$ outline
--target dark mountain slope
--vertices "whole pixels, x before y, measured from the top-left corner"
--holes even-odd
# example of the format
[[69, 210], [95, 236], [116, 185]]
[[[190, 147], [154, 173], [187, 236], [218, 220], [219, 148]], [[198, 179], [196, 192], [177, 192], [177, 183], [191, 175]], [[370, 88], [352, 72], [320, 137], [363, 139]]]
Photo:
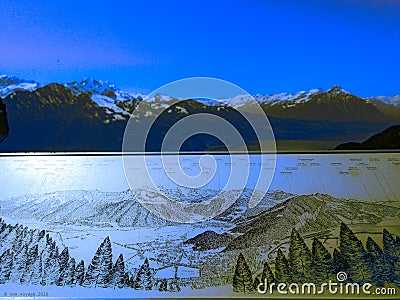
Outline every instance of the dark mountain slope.
[[361, 143], [352, 142], [348, 143], [341, 144], [336, 147], [335, 150], [373, 150], [380, 149], [384, 150], [393, 149], [400, 149], [400, 125], [396, 125], [386, 129], [380, 133], [374, 135], [368, 139]]
[[6, 111], [6, 107], [1, 98], [0, 99], [0, 143], [7, 137], [9, 130], [8, 124]]
[[290, 235], [291, 228], [295, 228], [302, 233], [313, 233], [317, 234], [337, 227], [341, 221], [350, 220], [355, 224], [360, 223], [373, 224], [377, 224], [385, 218], [396, 218], [400, 217], [400, 209], [379, 204], [365, 202], [352, 200], [334, 198], [328, 195], [314, 194], [316, 195], [304, 195], [294, 197], [287, 201], [272, 208], [268, 211], [261, 214], [252, 221], [238, 225], [234, 231], [243, 234], [232, 240], [225, 249], [226, 251], [260, 246], [270, 243], [275, 243]]

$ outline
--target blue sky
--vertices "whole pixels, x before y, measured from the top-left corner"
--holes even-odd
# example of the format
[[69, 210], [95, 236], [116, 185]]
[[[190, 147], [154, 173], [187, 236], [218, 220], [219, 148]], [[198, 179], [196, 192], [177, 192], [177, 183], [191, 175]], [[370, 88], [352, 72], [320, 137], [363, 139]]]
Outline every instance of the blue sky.
[[148, 92], [174, 80], [195, 76], [209, 76], [231, 81], [251, 93], [268, 94], [282, 92], [293, 92], [315, 88], [327, 89], [336, 84], [360, 96], [400, 94], [400, 1], [344, 0], [248, 1], [115, 1], [28, 1], [2, 1], [0, 8], [0, 72], [45, 83], [79, 80], [86, 76], [111, 81], [124, 90]]

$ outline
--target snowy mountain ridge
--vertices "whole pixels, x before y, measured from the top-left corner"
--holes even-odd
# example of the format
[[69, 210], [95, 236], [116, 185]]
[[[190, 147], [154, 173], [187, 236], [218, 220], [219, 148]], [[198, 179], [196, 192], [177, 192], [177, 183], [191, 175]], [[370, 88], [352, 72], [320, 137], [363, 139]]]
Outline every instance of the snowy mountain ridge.
[[69, 88], [77, 94], [84, 93], [89, 93], [92, 95], [101, 95], [106, 96], [115, 100], [121, 101], [130, 99], [135, 98], [145, 98], [145, 95], [139, 93], [135, 94], [126, 92], [121, 90], [116, 87], [114, 83], [110, 83], [109, 81], [97, 80], [89, 77], [85, 77], [82, 81], [78, 82], [76, 81], [68, 82], [63, 85]]
[[308, 101], [311, 95], [323, 92], [321, 89], [312, 89], [308, 91], [300, 91], [296, 93], [281, 93], [277, 94], [265, 95], [257, 94], [253, 96], [249, 95], [239, 95], [232, 98], [226, 99], [221, 100], [231, 106], [237, 108], [245, 106], [251, 104], [252, 101], [256, 100], [260, 104], [264, 104], [273, 106], [273, 105], [285, 103], [294, 105]]
[[5, 97], [10, 94], [16, 91], [23, 90], [32, 91], [42, 86], [41, 85], [41, 84], [35, 81], [31, 80], [23, 80], [18, 78], [14, 76], [4, 75], [0, 75], [0, 97], [4, 98]]
[[[141, 101], [148, 96], [137, 92], [136, 94], [123, 91], [117, 88], [115, 84], [105, 80], [98, 80], [93, 78], [85, 77], [83, 80], [64, 83], [63, 85], [71, 90], [76, 94], [86, 93], [90, 95], [92, 100], [100, 106], [105, 108], [111, 113], [127, 113], [118, 103], [124, 102]], [[243, 107], [250, 104], [255, 99], [259, 104], [271, 107], [277, 105], [281, 105], [285, 108], [295, 106], [309, 101], [313, 95], [317, 95], [325, 92], [331, 95], [348, 94], [352, 94], [338, 86], [335, 86], [325, 91], [319, 88], [306, 91], [301, 91], [294, 93], [283, 93], [265, 95], [257, 94], [253, 96], [248, 94], [240, 95], [226, 99], [195, 99], [195, 100], [211, 106], [231, 106], [235, 108]], [[20, 79], [14, 76], [4, 75], [0, 75], [0, 97], [4, 98], [8, 95], [16, 91], [26, 90], [27, 91], [33, 91], [42, 86], [38, 81]], [[400, 106], [400, 94], [393, 96], [384, 96], [368, 97], [362, 98], [368, 103], [375, 100], [391, 105]], [[157, 95], [150, 99], [146, 99], [147, 102], [157, 102], [156, 106], [160, 106], [160, 103], [171, 101], [172, 97], [165, 95]]]

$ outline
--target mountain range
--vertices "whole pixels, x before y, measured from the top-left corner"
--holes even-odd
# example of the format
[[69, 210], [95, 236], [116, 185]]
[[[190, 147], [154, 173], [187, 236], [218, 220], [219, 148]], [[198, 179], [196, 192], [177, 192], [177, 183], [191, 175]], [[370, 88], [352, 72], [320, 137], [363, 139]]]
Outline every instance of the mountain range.
[[[79, 190], [62, 191], [36, 195], [28, 195], [7, 199], [0, 199], [1, 215], [11, 217], [60, 225], [77, 224], [90, 226], [145, 227], [158, 227], [176, 224], [155, 215], [140, 204], [130, 190], [119, 192], [104, 192], [97, 190], [89, 191]], [[226, 223], [233, 224], [238, 220], [244, 220], [258, 214], [287, 199], [293, 195], [278, 191], [270, 191], [265, 195], [257, 206], [253, 208], [248, 208], [249, 194], [251, 190], [246, 189], [231, 207], [213, 219]], [[197, 189], [183, 189], [162, 189], [163, 193], [182, 202], [191, 203], [203, 200], [206, 196], [217, 194], [218, 191]], [[156, 191], [141, 190], [141, 194], [156, 195], [148, 199], [152, 203], [158, 195]]]
[[[0, 78], [0, 94], [6, 107], [9, 131], [9, 135], [0, 145], [1, 152], [27, 151], [121, 151], [123, 133], [128, 120], [138, 103], [143, 101], [145, 95], [124, 92], [108, 81], [104, 81], [86, 78], [79, 82], [71, 82], [63, 84], [53, 83], [43, 86], [38, 82], [21, 80], [15, 77], [3, 75]], [[278, 150], [296, 150], [298, 145], [307, 149], [332, 149], [338, 144], [350, 141], [362, 141], [392, 125], [400, 124], [400, 107], [399, 96], [361, 98], [346, 91], [337, 85], [326, 91], [315, 89], [292, 94], [284, 93], [266, 96], [256, 95], [254, 97], [268, 116], [277, 141]], [[181, 102], [166, 111], [158, 128], [159, 132], [166, 132], [173, 123], [189, 114], [205, 112], [235, 119], [239, 128], [243, 122], [234, 114], [235, 108], [251, 105], [250, 96], [240, 95], [233, 98], [204, 101], [194, 100]], [[186, 150], [224, 149], [219, 141], [210, 138], [198, 137], [193, 141], [185, 144]], [[145, 116], [155, 113], [169, 105], [170, 98], [158, 94], [154, 99], [148, 100]], [[149, 143], [148, 151], [157, 151], [159, 147], [158, 136], [155, 142]], [[246, 142], [250, 145], [255, 142], [254, 137], [248, 136]], [[0, 133], [7, 131], [2, 121]], [[242, 131], [246, 135], [247, 129], [243, 127]]]

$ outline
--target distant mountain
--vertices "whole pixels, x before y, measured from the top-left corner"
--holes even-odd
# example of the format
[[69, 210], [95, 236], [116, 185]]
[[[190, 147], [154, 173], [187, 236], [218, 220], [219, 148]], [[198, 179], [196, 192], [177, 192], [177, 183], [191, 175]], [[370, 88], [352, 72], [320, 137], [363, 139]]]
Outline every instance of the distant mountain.
[[118, 91], [113, 83], [107, 81], [92, 79], [94, 78], [85, 77], [82, 81], [78, 82], [79, 81], [68, 82], [64, 85], [73, 91], [77, 94], [83, 93], [86, 92], [92, 94], [104, 94], [102, 95], [110, 94], [110, 96], [114, 96], [110, 93], [115, 93]]
[[35, 220], [52, 224], [79, 224], [91, 226], [114, 226], [157, 227], [166, 225], [168, 222], [152, 214], [143, 207], [139, 202], [134, 199], [130, 191], [120, 192], [80, 191], [63, 191], [39, 195], [30, 195], [4, 200], [0, 202], [3, 216], [9, 216], [16, 217], [27, 220]]
[[289, 100], [281, 102], [277, 105], [274, 103], [263, 103], [262, 106], [267, 115], [275, 117], [293, 119], [320, 120], [354, 122], [385, 122], [398, 120], [400, 113], [400, 108], [394, 106], [391, 111], [382, 109], [373, 102], [361, 98], [351, 94], [336, 85], [329, 90], [324, 92], [319, 92], [311, 94], [308, 98], [298, 102]]
[[400, 95], [395, 95], [397, 96], [379, 96], [368, 98], [371, 100], [379, 101], [387, 104], [392, 105], [400, 106]]
[[398, 120], [400, 120], [400, 105], [398, 104], [386, 102], [376, 99], [365, 99], [366, 102], [371, 104], [375, 107], [382, 113], [387, 116], [391, 119]]
[[351, 142], [338, 145], [334, 150], [373, 150], [380, 149], [384, 150], [393, 149], [400, 149], [400, 125], [396, 125], [389, 128], [380, 133], [374, 135], [365, 141], [360, 143]]
[[0, 97], [5, 97], [10, 94], [16, 91], [21, 91], [25, 90], [32, 91], [40, 87], [41, 86], [38, 82], [31, 80], [26, 80], [20, 79], [14, 76], [4, 75], [0, 75]]
[[[252, 101], [256, 100], [260, 104], [268, 105], [272, 106], [277, 105], [281, 105], [285, 107], [290, 107], [302, 103], [309, 101], [311, 95], [317, 94], [321, 92], [321, 89], [313, 89], [309, 91], [300, 91], [296, 93], [283, 93], [268, 95], [263, 95], [257, 94], [253, 96], [249, 95], [239, 95], [235, 97], [227, 99], [223, 99], [222, 101], [231, 106], [235, 108], [244, 107], [251, 104]], [[220, 103], [213, 103], [214, 105], [218, 105]]]
[[294, 196], [287, 200], [269, 209], [250, 219], [237, 220], [235, 228], [225, 233], [219, 234], [215, 233], [211, 235], [213, 239], [212, 241], [205, 239], [203, 235], [199, 235], [186, 242], [192, 244], [199, 249], [213, 249], [225, 247], [224, 251], [243, 249], [271, 244], [277, 245], [290, 236], [290, 232], [294, 228], [304, 235], [324, 236], [332, 230], [336, 228], [342, 221], [351, 220], [353, 224], [367, 224], [371, 225], [376, 224], [389, 217], [395, 219], [400, 217], [400, 208], [385, 205], [381, 203], [377, 203], [335, 198], [328, 195], [320, 194], [315, 194], [311, 195], [304, 195]]

